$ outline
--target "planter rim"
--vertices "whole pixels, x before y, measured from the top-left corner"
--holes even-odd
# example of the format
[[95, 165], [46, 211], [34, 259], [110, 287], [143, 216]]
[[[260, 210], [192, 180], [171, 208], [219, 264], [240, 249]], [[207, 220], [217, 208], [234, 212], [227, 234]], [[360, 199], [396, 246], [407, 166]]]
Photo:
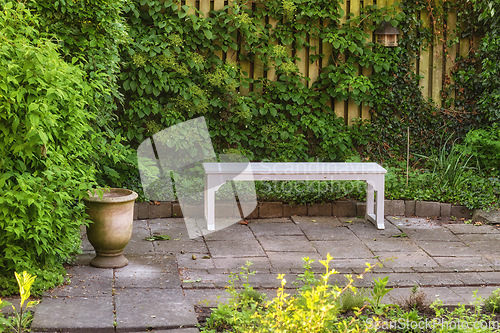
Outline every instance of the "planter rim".
[[84, 198], [84, 200], [89, 202], [108, 203], [123, 203], [137, 200], [138, 194], [131, 190], [126, 189], [122, 188], [110, 188], [108, 189], [100, 189], [104, 191], [102, 199], [97, 194], [93, 195], [89, 191], [89, 198]]

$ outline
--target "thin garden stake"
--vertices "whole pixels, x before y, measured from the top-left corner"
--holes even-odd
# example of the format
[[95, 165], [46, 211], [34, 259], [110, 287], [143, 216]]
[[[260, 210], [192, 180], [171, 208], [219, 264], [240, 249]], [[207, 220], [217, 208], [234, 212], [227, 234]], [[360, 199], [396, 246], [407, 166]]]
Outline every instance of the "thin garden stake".
[[409, 125], [407, 128], [407, 155], [406, 178], [406, 185], [408, 188], [409, 178], [409, 164], [410, 146], [410, 138]]

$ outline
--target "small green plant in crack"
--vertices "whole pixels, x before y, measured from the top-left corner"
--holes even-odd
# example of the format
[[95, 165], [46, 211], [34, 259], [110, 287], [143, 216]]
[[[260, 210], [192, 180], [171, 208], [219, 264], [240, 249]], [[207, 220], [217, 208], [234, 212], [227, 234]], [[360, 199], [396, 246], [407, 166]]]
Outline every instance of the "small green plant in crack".
[[484, 302], [485, 310], [490, 313], [492, 314], [499, 313], [500, 311], [500, 289], [495, 289], [492, 293]]
[[401, 234], [394, 235], [391, 237], [398, 238], [404, 238], [408, 237], [405, 233], [401, 233]]

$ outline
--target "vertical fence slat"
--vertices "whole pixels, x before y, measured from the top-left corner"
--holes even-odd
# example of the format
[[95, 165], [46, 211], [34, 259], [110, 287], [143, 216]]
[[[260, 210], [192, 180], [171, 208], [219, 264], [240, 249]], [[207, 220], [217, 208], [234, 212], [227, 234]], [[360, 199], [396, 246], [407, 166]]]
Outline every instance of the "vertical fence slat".
[[432, 79], [432, 91], [431, 95], [434, 102], [438, 107], [441, 107], [442, 103], [441, 93], [442, 89], [442, 84], [444, 61], [445, 61], [444, 57], [443, 46], [444, 48], [443, 42], [439, 37], [433, 49], [433, 65], [432, 72], [433, 70]]
[[[369, 120], [370, 118], [370, 106], [369, 106], [364, 103], [363, 103], [361, 107], [361, 118], [364, 120]], [[370, 67], [363, 67], [362, 70], [362, 74], [365, 76], [369, 77], [372, 73], [372, 68]], [[372, 32], [370, 29], [365, 29], [365, 31], [368, 35], [368, 42], [372, 42], [373, 37]], [[373, 5], [373, 0], [364, 0], [363, 6], [365, 7]]]
[[[452, 75], [451, 77], [451, 72], [455, 65], [457, 53], [457, 44], [453, 43], [448, 49], [448, 53], [446, 56], [445, 72], [449, 80], [448, 84], [453, 84], [454, 82]], [[447, 40], [452, 40], [456, 38], [456, 34], [457, 14], [456, 12], [449, 12], [447, 18]], [[453, 99], [455, 98], [455, 91], [451, 91], [449, 97]]]
[[[350, 97], [348, 100], [348, 107], [347, 105], [348, 111], [348, 124], [350, 125], [352, 124], [354, 119], [359, 118], [361, 115], [361, 106], [356, 104], [354, 100]], [[361, 4], [359, 0], [351, 0], [349, 4], [350, 6], [349, 11], [347, 12], [354, 14], [355, 17], [359, 16], [361, 8], [360, 7]], [[360, 72], [360, 69], [358, 64], [356, 64], [357, 69], [357, 73], [359, 76]]]
[[[271, 82], [272, 81], [276, 80], [276, 71], [274, 65], [271, 63], [269, 67], [270, 67], [268, 71], [267, 72], [267, 80], [268, 78]], [[271, 26], [271, 30], [274, 30], [278, 22], [277, 20], [273, 18], [269, 18], [269, 23]], [[273, 43], [274, 46], [277, 43]]]
[[204, 15], [204, 17], [209, 17], [210, 7], [210, 0], [200, 0], [199, 5], [199, 9]]
[[[420, 80], [419, 84], [421, 88], [424, 99], [426, 99], [430, 97], [431, 85], [429, 69], [430, 65], [431, 65], [430, 60], [430, 55], [433, 54], [429, 51], [432, 47], [428, 45], [428, 49], [421, 49], [420, 54], [420, 61], [419, 59], [420, 64], [419, 69], [420, 73], [419, 73], [422, 77]], [[421, 18], [425, 26], [429, 27], [429, 15], [427, 11], [423, 11], [421, 14]]]
[[[337, 116], [340, 117], [344, 118], [344, 122], [345, 120], [347, 123], [346, 112], [347, 101], [336, 99], [334, 102], [334, 111]], [[340, 19], [340, 25], [345, 24], [348, 11], [347, 4], [347, 0], [341, 0], [340, 4], [340, 8], [342, 9], [344, 14]], [[339, 61], [343, 61], [343, 59], [339, 59]], [[343, 56], [340, 57], [343, 58]]]
[[[309, 70], [308, 71], [308, 75], [309, 79], [308, 86], [309, 87], [316, 81], [319, 75], [320, 67], [319, 58], [314, 61], [315, 62], [308, 61]], [[319, 55], [320, 50], [319, 49], [320, 42], [318, 38], [310, 37], [309, 42], [311, 46], [311, 49], [309, 50], [309, 54], [315, 56]]]
[[[305, 78], [308, 77], [308, 71], [309, 55], [308, 48], [307, 48], [304, 43], [299, 51], [299, 49], [296, 50], [296, 55], [298, 58], [298, 60], [296, 60], [296, 64], [300, 72], [304, 78], [302, 78], [301, 81], [304, 85], [307, 85], [307, 81]], [[305, 37], [307, 40], [307, 35]]]
[[[332, 55], [332, 51], [333, 47], [330, 43], [323, 40], [321, 40], [322, 53], [323, 55], [321, 59], [321, 66], [320, 70], [321, 72], [322, 68], [326, 68], [329, 64], [331, 55]], [[332, 101], [329, 99], [326, 104], [329, 107], [333, 110], [333, 108]], [[321, 23], [325, 26], [332, 23], [329, 21], [328, 19]]]
[[[214, 0], [214, 5], [213, 9], [216, 11], [218, 10], [222, 10], [224, 7], [224, 0]], [[224, 58], [224, 52], [221, 50], [217, 51], [216, 50], [215, 55], [220, 58], [219, 59], [223, 60]], [[217, 41], [214, 41], [214, 42], [218, 44]], [[204, 0], [200, 0], [202, 1]]]
[[196, 0], [186, 0], [186, 5], [191, 7], [188, 12], [188, 15], [192, 15], [195, 14], [196, 2]]

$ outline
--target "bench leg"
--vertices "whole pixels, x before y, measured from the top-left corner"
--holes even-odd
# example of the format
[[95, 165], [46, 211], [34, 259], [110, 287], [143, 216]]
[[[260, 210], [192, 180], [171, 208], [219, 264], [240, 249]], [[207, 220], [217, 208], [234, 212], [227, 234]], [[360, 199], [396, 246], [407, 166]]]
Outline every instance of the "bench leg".
[[385, 229], [384, 220], [384, 176], [367, 182], [367, 194], [366, 213], [365, 218], [369, 220], [375, 224], [377, 228], [381, 230]]
[[372, 185], [373, 184], [367, 183], [367, 195], [366, 208], [366, 212], [365, 217], [368, 218], [372, 215], [374, 214], [374, 189]]
[[214, 188], [208, 188], [206, 192], [206, 203], [207, 201], [206, 209], [207, 229], [210, 230], [215, 230], [215, 195], [216, 189]]
[[385, 229], [384, 220], [384, 207], [385, 203], [384, 196], [384, 183], [382, 182], [376, 194], [376, 220], [377, 228], [380, 229]]
[[225, 182], [223, 178], [219, 175], [206, 175], [205, 182], [205, 206], [204, 208], [205, 212], [205, 216], [207, 223], [207, 230], [211, 231], [215, 230], [215, 195], [217, 191]]

